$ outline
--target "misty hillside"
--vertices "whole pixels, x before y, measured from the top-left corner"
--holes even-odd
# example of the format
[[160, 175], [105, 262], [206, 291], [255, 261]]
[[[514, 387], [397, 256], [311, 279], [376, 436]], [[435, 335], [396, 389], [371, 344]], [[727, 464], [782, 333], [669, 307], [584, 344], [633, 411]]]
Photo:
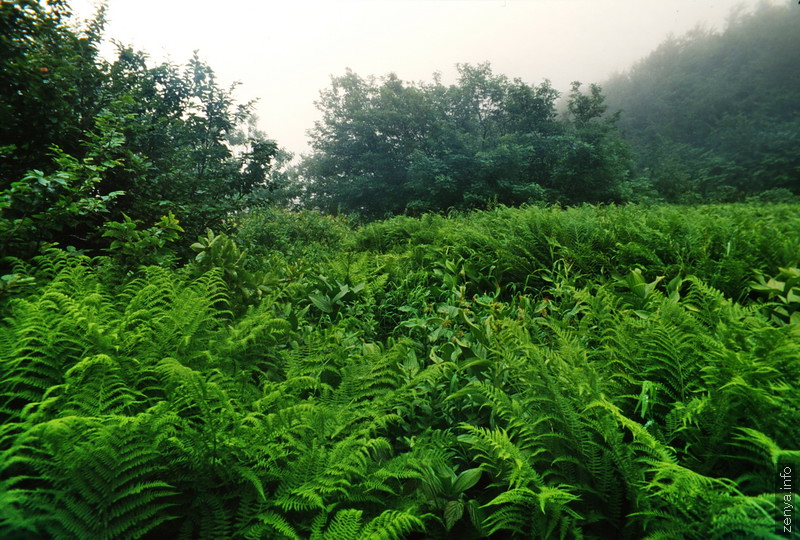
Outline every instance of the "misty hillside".
[[797, 193], [800, 174], [800, 101], [797, 96], [800, 85], [800, 12], [794, 2], [779, 6], [763, 5], [752, 13], [740, 14], [733, 18], [722, 33], [699, 29], [684, 36], [670, 38], [627, 72], [612, 78], [603, 85], [610, 111], [622, 110], [619, 125], [635, 151], [637, 173], [649, 177], [660, 195], [669, 200], [689, 202], [693, 200], [735, 200], [746, 194], [781, 188]]

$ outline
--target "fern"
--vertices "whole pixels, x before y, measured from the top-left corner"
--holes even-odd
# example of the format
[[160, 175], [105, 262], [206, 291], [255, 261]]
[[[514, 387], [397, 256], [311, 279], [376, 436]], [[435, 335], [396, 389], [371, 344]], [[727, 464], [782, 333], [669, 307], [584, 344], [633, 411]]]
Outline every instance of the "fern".
[[559, 486], [544, 486], [536, 490], [525, 488], [514, 488], [501, 494], [488, 503], [483, 507], [501, 506], [501, 508], [492, 512], [485, 522], [491, 534], [501, 530], [508, 530], [526, 536], [536, 536], [545, 538], [554, 537], [557, 530], [559, 531], [558, 537], [564, 538], [570, 535], [579, 535], [574, 522], [583, 518], [566, 505], [571, 502], [576, 501], [579, 497], [569, 491], [569, 486]]
[[363, 523], [363, 512], [355, 509], [344, 509], [338, 511], [324, 529], [319, 525], [313, 530], [310, 539], [315, 540], [399, 540], [406, 537], [410, 533], [423, 528], [423, 522], [419, 517], [405, 512], [388, 510], [366, 523]]
[[42, 519], [42, 528], [50, 534], [100, 538], [115, 538], [123, 536], [140, 536], [173, 518], [168, 511], [174, 491], [171, 485], [158, 479], [162, 470], [162, 460], [148, 442], [149, 415], [134, 418], [116, 417], [115, 421], [104, 423], [89, 418], [69, 417], [52, 420], [38, 425], [28, 433], [27, 448], [38, 447], [36, 451], [22, 450], [19, 459], [37, 473], [44, 487], [26, 493], [27, 504], [37, 509], [49, 517]]
[[59, 394], [58, 399], [48, 399], [41, 409], [60, 409], [59, 416], [80, 416], [99, 417], [109, 415], [131, 415], [137, 412], [143, 412], [143, 405], [146, 401], [145, 396], [135, 390], [135, 384], [129, 379], [136, 366], [130, 366], [127, 370], [120, 366], [119, 362], [106, 355], [101, 354], [84, 358], [65, 373], [65, 382], [63, 386], [54, 386], [48, 391], [49, 396], [55, 391]]
[[[593, 207], [570, 209], [527, 207], [464, 216], [407, 218], [371, 225], [353, 234], [341, 252], [299, 261], [272, 252], [266, 265], [252, 258], [246, 268], [261, 284], [244, 297], [233, 275], [208, 264], [210, 270], [144, 267], [126, 276], [108, 269], [108, 259], [90, 259], [53, 249], [37, 260], [13, 262], [23, 282], [4, 291], [0, 339], [0, 536], [327, 538], [561, 537], [694, 538], [773, 537], [774, 467], [797, 461], [800, 327], [769, 320], [743, 290], [742, 261], [763, 271], [785, 264], [792, 241], [774, 241], [741, 225], [751, 218], [773, 234], [794, 235], [788, 211], [770, 221], [751, 209], [707, 208], [710, 218], [693, 209]], [[325, 313], [310, 297], [324, 294], [337, 308]], [[358, 251], [368, 245], [385, 253]]]

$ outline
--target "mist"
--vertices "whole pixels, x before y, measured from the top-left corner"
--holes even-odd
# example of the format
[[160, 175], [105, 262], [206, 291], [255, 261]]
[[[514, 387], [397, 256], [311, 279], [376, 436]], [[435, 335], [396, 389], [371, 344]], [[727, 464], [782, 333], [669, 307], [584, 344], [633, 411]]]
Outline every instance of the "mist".
[[[225, 3], [182, 0], [112, 0], [108, 2], [105, 55], [112, 58], [115, 50], [111, 39], [149, 53], [153, 61], [185, 62], [196, 49], [225, 83], [242, 82], [236, 94], [242, 100], [258, 99], [259, 127], [283, 147], [297, 154], [308, 151], [306, 132], [318, 117], [314, 102], [333, 76], [341, 75], [348, 68], [363, 76], [395, 73], [403, 80], [431, 80], [433, 72], [441, 72], [445, 83], [454, 80], [456, 64], [490, 62], [495, 72], [536, 84], [547, 78], [563, 93], [572, 81], [601, 82], [612, 74], [626, 69], [672, 34], [680, 35], [700, 25], [710, 29], [721, 29], [734, 10], [753, 8], [757, 0], [702, 2], [689, 1], [647, 2], [632, 0], [587, 1], [527, 0], [303, 1], [288, 2], [235, 0]], [[87, 19], [94, 11], [93, 2], [77, 0], [71, 4], [76, 14]]]

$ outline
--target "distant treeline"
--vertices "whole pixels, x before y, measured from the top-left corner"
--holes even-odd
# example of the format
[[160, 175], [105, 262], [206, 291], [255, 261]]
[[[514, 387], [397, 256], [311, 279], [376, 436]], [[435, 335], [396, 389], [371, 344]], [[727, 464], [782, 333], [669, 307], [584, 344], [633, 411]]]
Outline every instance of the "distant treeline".
[[333, 79], [331, 87], [323, 91], [318, 106], [324, 116], [310, 133], [314, 153], [304, 161], [299, 177], [307, 195], [304, 202], [320, 208], [375, 216], [485, 206], [493, 201], [508, 204], [537, 201], [571, 204], [583, 202], [731, 202], [752, 198], [777, 201], [790, 199], [800, 191], [800, 101], [796, 95], [800, 86], [800, 9], [791, 2], [783, 6], [763, 4], [753, 12], [733, 15], [723, 33], [698, 29], [680, 38], [672, 37], [629, 71], [584, 92], [576, 82], [566, 97], [563, 115], [556, 112], [559, 95], [547, 81], [537, 87], [493, 73], [489, 65], [460, 65], [457, 83], [446, 87], [437, 77], [432, 84], [402, 82], [393, 73], [378, 80], [349, 72]]
[[724, 32], [713, 32], [699, 28], [682, 37], [672, 37], [626, 73], [614, 77], [603, 85], [610, 111], [622, 111], [618, 124], [634, 151], [637, 175], [647, 179], [655, 196], [674, 202], [730, 201], [769, 191], [760, 198], [779, 199], [800, 191], [800, 74], [800, 8], [795, 1], [780, 5], [761, 4], [754, 12], [732, 16]]
[[310, 133], [314, 153], [303, 161], [300, 175], [308, 193], [307, 202], [326, 210], [352, 212], [378, 218], [390, 214], [482, 207], [491, 201], [512, 205], [536, 199], [572, 203], [622, 200], [631, 165], [630, 154], [615, 125], [615, 118], [604, 118], [605, 107], [600, 88], [592, 84], [585, 93], [576, 81], [568, 97], [567, 114], [560, 117], [555, 109], [559, 93], [546, 81], [537, 87], [493, 73], [489, 65], [458, 65], [458, 83], [446, 87], [437, 76], [432, 84], [402, 82], [394, 73], [380, 79], [363, 78], [350, 71], [333, 79], [331, 88], [323, 91], [318, 106], [324, 116]]

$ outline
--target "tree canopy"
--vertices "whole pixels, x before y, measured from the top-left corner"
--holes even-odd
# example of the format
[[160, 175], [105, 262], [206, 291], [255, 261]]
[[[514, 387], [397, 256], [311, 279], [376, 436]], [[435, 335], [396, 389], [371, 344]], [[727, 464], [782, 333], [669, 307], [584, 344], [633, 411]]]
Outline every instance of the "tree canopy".
[[800, 157], [796, 150], [800, 144], [800, 103], [796, 97], [800, 82], [800, 14], [795, 1], [783, 5], [763, 4], [752, 13], [736, 13], [723, 32], [715, 32], [699, 28], [681, 37], [672, 37], [627, 72], [614, 77], [605, 84], [611, 111], [621, 111], [620, 124], [635, 153], [638, 173], [649, 178], [662, 197], [670, 201], [733, 200], [769, 190], [780, 190], [800, 193]]
[[43, 241], [94, 249], [102, 245], [100, 223], [128, 218], [150, 225], [172, 211], [187, 232], [195, 236], [208, 227], [220, 227], [231, 214], [252, 204], [253, 192], [274, 188], [270, 176], [278, 145], [252, 126], [252, 103], [236, 104], [232, 88], [221, 87], [212, 69], [196, 55], [183, 67], [168, 63], [152, 65], [145, 54], [119, 45], [116, 59], [108, 62], [97, 53], [105, 24], [103, 6], [85, 27], [75, 26], [65, 0], [0, 2], [0, 55], [5, 61], [0, 77], [0, 193], [2, 253], [28, 253]]
[[313, 154], [305, 160], [303, 169], [312, 202], [325, 210], [355, 212], [374, 217], [396, 213], [481, 207], [492, 201], [511, 205], [533, 200], [576, 202], [617, 200], [620, 184], [626, 180], [630, 156], [615, 126], [616, 118], [602, 118], [604, 108], [602, 90], [593, 84], [585, 94], [577, 82], [568, 97], [569, 115], [560, 119], [555, 108], [559, 93], [546, 81], [537, 86], [493, 73], [489, 64], [473, 65], [458, 65], [458, 82], [445, 86], [437, 74], [432, 83], [406, 83], [392, 73], [380, 79], [362, 77], [351, 71], [332, 79], [331, 87], [322, 91], [317, 105], [323, 116], [310, 132]]
[[309, 132], [312, 151], [289, 176], [275, 167], [290, 157], [255, 127], [252, 103], [236, 103], [234, 85], [224, 87], [197, 54], [184, 65], [152, 62], [145, 53], [119, 45], [114, 60], [103, 59], [97, 51], [106, 25], [102, 6], [91, 21], [76, 26], [66, 0], [0, 2], [0, 55], [5, 61], [0, 81], [0, 253], [33, 253], [46, 241], [97, 251], [106, 246], [104, 223], [144, 225], [178, 222], [191, 238], [209, 228], [226, 228], [234, 214], [276, 199], [274, 192], [294, 179], [294, 204], [334, 212], [356, 213], [367, 218], [540, 201], [567, 204], [665, 200], [675, 202], [739, 200], [751, 195], [781, 199], [800, 192], [800, 161], [794, 149], [800, 141], [800, 106], [792, 96], [800, 83], [798, 10], [766, 5], [750, 14], [734, 16], [724, 32], [697, 30], [681, 38], [671, 38], [632, 69], [601, 86], [576, 83], [563, 96], [546, 80], [537, 85], [492, 72], [490, 64], [458, 64], [456, 81], [446, 85], [437, 73], [430, 82], [405, 82], [394, 74], [364, 77], [351, 71], [333, 78], [316, 103], [323, 116]]

